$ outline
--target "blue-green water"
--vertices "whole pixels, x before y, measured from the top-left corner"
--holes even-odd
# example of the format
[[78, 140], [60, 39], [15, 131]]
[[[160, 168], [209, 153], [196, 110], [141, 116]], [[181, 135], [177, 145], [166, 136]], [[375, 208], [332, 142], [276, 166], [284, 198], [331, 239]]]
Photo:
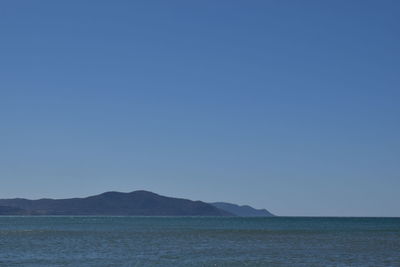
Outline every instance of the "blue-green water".
[[286, 217], [266, 218], [180, 217], [0, 217], [0, 266], [150, 266], [400, 266], [400, 218], [290, 218]]

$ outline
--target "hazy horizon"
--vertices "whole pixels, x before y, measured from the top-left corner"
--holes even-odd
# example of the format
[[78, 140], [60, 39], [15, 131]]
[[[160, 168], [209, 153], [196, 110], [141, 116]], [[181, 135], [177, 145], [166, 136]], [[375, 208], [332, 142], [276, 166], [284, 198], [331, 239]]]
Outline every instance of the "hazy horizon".
[[146, 190], [168, 196], [210, 202], [221, 201], [261, 208], [282, 216], [400, 216], [400, 104], [400, 34], [400, 2], [392, 1], [198, 1], [69, 1], [65, 2], [20, 0], [0, 2], [0, 167], [0, 198], [58, 198], [81, 197], [112, 191]]

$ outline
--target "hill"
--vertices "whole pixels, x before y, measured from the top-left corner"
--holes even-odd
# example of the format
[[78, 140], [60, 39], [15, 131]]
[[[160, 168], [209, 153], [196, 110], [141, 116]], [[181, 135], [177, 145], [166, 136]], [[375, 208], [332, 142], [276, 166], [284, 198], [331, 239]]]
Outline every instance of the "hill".
[[47, 199], [31, 200], [18, 198], [14, 199], [0, 199], [0, 205], [5, 206], [2, 214], [0, 208], [0, 214], [15, 215], [27, 214], [36, 215], [125, 215], [148, 216], [234, 216], [231, 213], [204, 202], [163, 196], [150, 192], [141, 190], [129, 193], [109, 192], [84, 198], [58, 199]]
[[212, 205], [216, 207], [221, 210], [228, 212], [237, 216], [248, 217], [269, 217], [274, 216], [274, 215], [265, 209], [255, 209], [247, 205], [241, 206], [234, 204], [222, 202], [216, 202], [214, 203], [209, 203]]
[[27, 215], [30, 213], [25, 210], [20, 208], [7, 206], [0, 206], [0, 215]]

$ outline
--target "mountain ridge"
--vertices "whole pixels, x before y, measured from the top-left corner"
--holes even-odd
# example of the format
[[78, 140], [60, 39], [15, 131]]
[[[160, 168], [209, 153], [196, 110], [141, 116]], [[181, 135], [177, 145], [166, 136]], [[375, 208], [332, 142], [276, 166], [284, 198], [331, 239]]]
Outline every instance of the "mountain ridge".
[[75, 215], [130, 216], [242, 216], [235, 213], [206, 202], [200, 201], [193, 201], [188, 199], [163, 196], [149, 191], [142, 190], [138, 190], [127, 193], [112, 191], [105, 192], [97, 195], [79, 198], [54, 199], [48, 198], [42, 198], [33, 200], [22, 198], [0, 199], [0, 215]]

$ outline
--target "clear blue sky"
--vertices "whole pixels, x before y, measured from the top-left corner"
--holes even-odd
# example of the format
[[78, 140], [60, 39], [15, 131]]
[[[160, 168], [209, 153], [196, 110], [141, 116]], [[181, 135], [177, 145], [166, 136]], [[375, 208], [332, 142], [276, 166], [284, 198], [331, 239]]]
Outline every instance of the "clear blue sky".
[[226, 201], [266, 208], [279, 215], [400, 216], [400, 1], [369, 1], [213, 1], [31, 1], [9, 0], [0, 2], [0, 198], [17, 197], [35, 198], [85, 196], [111, 190], [128, 191], [143, 189], [166, 195], [211, 201]]

